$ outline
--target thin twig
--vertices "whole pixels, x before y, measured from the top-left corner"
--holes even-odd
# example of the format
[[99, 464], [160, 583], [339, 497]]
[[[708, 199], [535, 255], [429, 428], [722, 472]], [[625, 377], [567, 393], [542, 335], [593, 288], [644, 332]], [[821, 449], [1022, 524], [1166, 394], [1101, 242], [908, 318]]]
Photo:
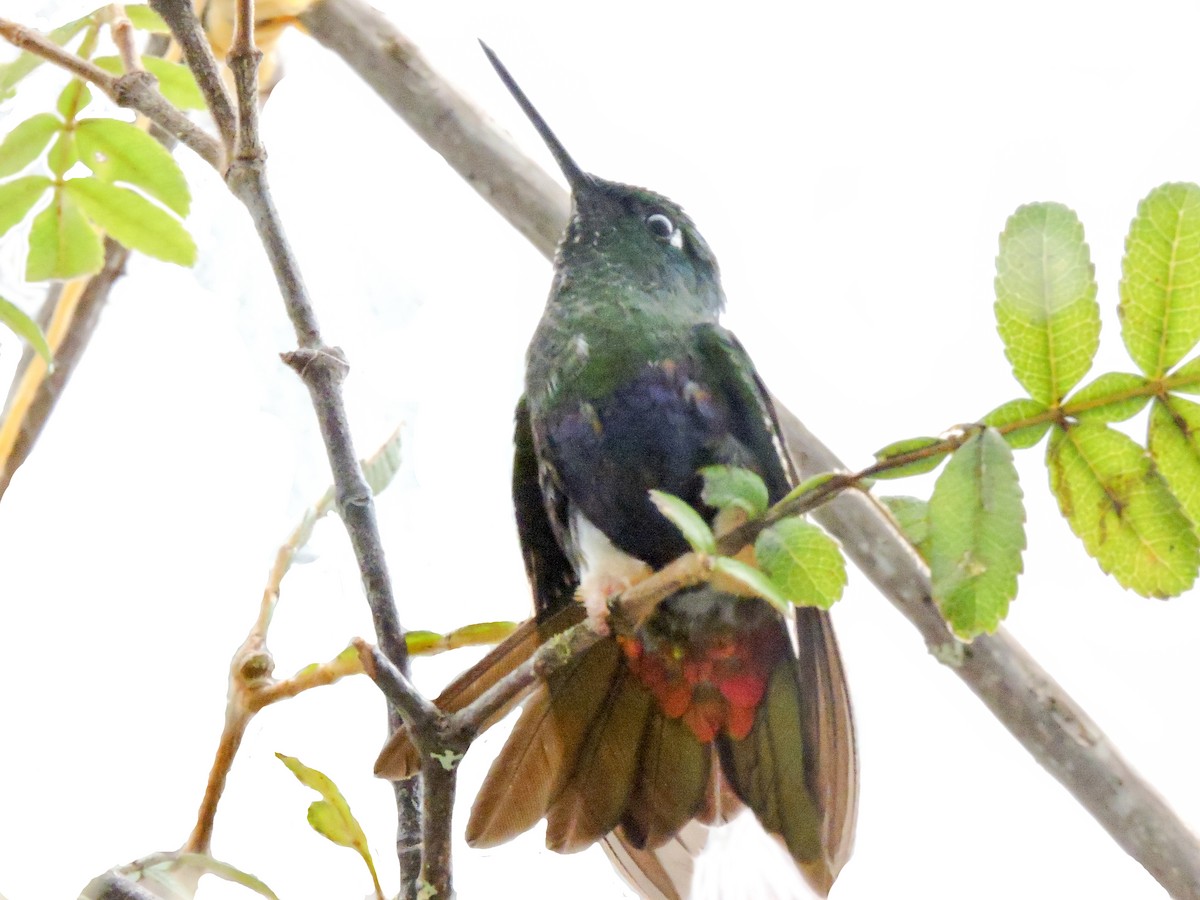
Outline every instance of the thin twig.
[[109, 4], [109, 19], [111, 36], [116, 46], [125, 72], [140, 71], [144, 69], [141, 59], [136, 47], [133, 26], [125, 12], [124, 4], [117, 2]]
[[237, 130], [237, 120], [232, 102], [221, 77], [219, 67], [190, 0], [150, 0], [150, 6], [165, 21], [182, 51], [184, 59], [191, 70], [204, 97], [209, 110], [216, 124], [228, 159], [233, 157]]
[[[848, 554], [888, 598], [918, 626], [931, 648], [962, 647], [962, 664], [952, 667], [1026, 748], [1175, 898], [1200, 898], [1200, 844], [1150, 786], [1129, 766], [1076, 704], [1004, 631], [966, 646], [956, 643], [930, 601], [927, 575], [908, 542], [899, 537], [888, 514], [867, 495], [851, 491], [823, 507], [815, 516], [841, 540]], [[473, 106], [409, 50], [411, 44], [362, 0], [324, 0], [300, 17], [315, 38], [341, 55], [402, 116], [549, 259], [566, 222], [568, 205], [565, 191], [531, 187], [531, 163], [497, 128], [477, 128], [468, 112]], [[804, 474], [842, 470], [844, 466], [783, 407], [776, 404], [799, 468]]]

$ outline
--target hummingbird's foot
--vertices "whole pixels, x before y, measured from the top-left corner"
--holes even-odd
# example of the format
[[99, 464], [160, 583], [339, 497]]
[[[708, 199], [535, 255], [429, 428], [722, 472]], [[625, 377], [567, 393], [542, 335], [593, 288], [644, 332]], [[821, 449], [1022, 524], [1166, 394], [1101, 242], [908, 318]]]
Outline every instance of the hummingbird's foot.
[[608, 604], [609, 600], [629, 589], [653, 573], [652, 569], [646, 564], [631, 557], [625, 557], [629, 562], [618, 571], [593, 571], [585, 574], [576, 592], [576, 599], [583, 604], [594, 629], [600, 634], [607, 636], [610, 632], [608, 621]]

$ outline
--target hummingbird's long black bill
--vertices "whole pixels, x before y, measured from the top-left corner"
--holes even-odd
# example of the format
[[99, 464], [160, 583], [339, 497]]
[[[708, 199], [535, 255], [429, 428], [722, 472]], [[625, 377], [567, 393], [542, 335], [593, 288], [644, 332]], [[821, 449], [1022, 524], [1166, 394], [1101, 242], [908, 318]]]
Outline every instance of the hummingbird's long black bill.
[[502, 81], [516, 100], [548, 147], [566, 178], [573, 191], [582, 191], [594, 187], [593, 179], [576, 164], [540, 114], [517, 84], [507, 69], [487, 44], [480, 40], [481, 47]]

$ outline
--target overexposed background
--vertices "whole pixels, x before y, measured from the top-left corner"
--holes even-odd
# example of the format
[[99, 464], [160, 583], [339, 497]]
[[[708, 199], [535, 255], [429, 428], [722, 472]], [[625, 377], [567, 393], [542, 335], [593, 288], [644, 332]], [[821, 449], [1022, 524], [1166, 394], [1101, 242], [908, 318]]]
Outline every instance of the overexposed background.
[[[1192, 2], [823, 3], [531, 2], [382, 2], [380, 8], [540, 161], [550, 157], [477, 48], [477, 36], [492, 44], [585, 170], [655, 188], [686, 205], [721, 260], [733, 327], [774, 391], [853, 466], [890, 441], [970, 421], [1020, 393], [1003, 357], [990, 309], [997, 234], [1020, 203], [1057, 199], [1080, 213], [1095, 262], [1105, 327], [1096, 372], [1128, 369], [1115, 312], [1123, 238], [1140, 197], [1165, 180], [1200, 180], [1200, 12]], [[138, 257], [114, 292], [100, 330], [42, 439], [0, 505], [0, 763], [5, 783], [0, 820], [0, 892], [14, 900], [70, 896], [106, 867], [181, 843], [191, 826], [222, 720], [227, 662], [251, 624], [274, 550], [330, 480], [305, 389], [276, 356], [294, 342], [247, 216], [208, 168], [181, 151], [196, 199], [188, 224], [201, 249], [194, 273]], [[403, 473], [379, 501], [381, 525], [406, 625], [443, 631], [477, 620], [524, 617], [529, 605], [508, 499], [512, 408], [520, 389], [524, 350], [549, 288], [550, 266], [333, 56], [303, 34], [285, 39], [286, 74], [263, 116], [272, 184], [330, 343], [344, 347], [353, 366], [345, 393], [362, 455], [403, 422]], [[858, 717], [863, 787], [856, 853], [835, 887], [834, 898], [1153, 898], [1165, 895], [926, 650], [904, 619], [856, 573], [835, 615]], [[1194, 593], [1164, 604], [1121, 591], [1084, 553], [1050, 499], [1039, 449], [1018, 454], [1029, 513], [1027, 568], [1007, 625], [1189, 822], [1200, 825], [1197, 704], [1199, 611]], [[267, 710], [249, 730], [218, 817], [213, 853], [261, 877], [284, 898], [363, 897], [370, 887], [358, 858], [312, 833], [303, 814], [312, 796], [272, 756], [282, 750], [334, 777], [367, 830], [386, 888], [396, 887], [392, 790], [369, 775], [383, 733], [383, 703], [366, 679], [355, 679]], [[343, 530], [333, 519], [317, 528], [311, 562], [288, 575], [270, 643], [281, 675], [330, 656], [372, 628]], [[456, 848], [460, 897], [613, 898], [623, 890], [598, 850], [563, 858], [543, 849], [539, 830], [486, 853]], [[4, 14], [47, 28], [87, 11], [98, 0], [15, 0]], [[24, 234], [0, 241], [0, 292], [34, 309], [43, 291], [20, 284]], [[0, 132], [46, 105], [63, 80], [45, 71], [0, 112]], [[463, 762], [458, 827], [504, 731], [490, 733]], [[415, 664], [418, 682], [431, 691], [475, 657], [466, 651]], [[0, 331], [0, 382], [7, 384], [21, 348]], [[245, 896], [207, 881], [202, 897]], [[929, 482], [883, 487], [927, 494]]]

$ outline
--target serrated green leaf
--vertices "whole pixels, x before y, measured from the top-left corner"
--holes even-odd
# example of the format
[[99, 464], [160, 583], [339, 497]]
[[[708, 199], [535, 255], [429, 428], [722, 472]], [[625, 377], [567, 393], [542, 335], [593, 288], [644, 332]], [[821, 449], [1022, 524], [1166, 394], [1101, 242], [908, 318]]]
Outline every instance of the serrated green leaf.
[[[142, 56], [141, 60], [145, 69], [156, 77], [160, 93], [175, 106], [187, 110], [201, 110], [205, 108], [205, 101], [192, 72], [186, 65], [154, 56]], [[119, 76], [124, 73], [123, 63], [118, 56], [97, 57], [93, 62], [108, 73]]]
[[[911, 453], [942, 444], [944, 440], [934, 437], [917, 437], [894, 442], [877, 451], [874, 455], [877, 462], [884, 463]], [[944, 451], [896, 467], [873, 473], [873, 478], [884, 479], [892, 479], [927, 473], [937, 468], [945, 459], [946, 455]]]
[[1200, 394], [1200, 356], [1190, 360], [1169, 375], [1170, 382], [1168, 390], [1191, 394]]
[[1140, 203], [1126, 240], [1126, 252], [1123, 260], [1119, 310], [1123, 339], [1133, 360], [1145, 374], [1156, 379], [1181, 360], [1200, 339], [1200, 186], [1188, 183], [1169, 183], [1156, 188]]
[[1151, 396], [1143, 391], [1148, 383], [1142, 376], [1126, 373], [1106, 373], [1080, 389], [1065, 401], [1064, 405], [1075, 419], [1102, 422], [1123, 421], [1135, 415], [1144, 408]]
[[[53, 135], [63, 127], [63, 122], [56, 116], [50, 113], [42, 113], [33, 116], [17, 125], [4, 139], [0, 146], [0, 177], [5, 177], [17, 173], [31, 163], [44, 151]], [[6, 213], [0, 205], [0, 218]]]
[[1049, 429], [1051, 422], [1047, 420], [1030, 426], [1015, 428], [1009, 431], [1003, 430], [1014, 423], [1035, 419], [1048, 411], [1048, 406], [1030, 398], [1019, 398], [1001, 405], [983, 417], [982, 423], [1001, 431], [1007, 443], [1015, 449], [1026, 449], [1037, 444]]
[[789, 615], [792, 604], [780, 588], [763, 572], [753, 566], [730, 557], [718, 557], [713, 560], [713, 570], [731, 579], [743, 588], [771, 604], [782, 615]]
[[64, 191], [56, 189], [51, 203], [34, 218], [30, 233], [30, 249], [26, 265], [26, 280], [31, 281], [71, 278], [100, 271], [103, 261], [103, 246], [100, 237], [71, 197]]
[[955, 634], [965, 640], [996, 630], [1017, 590], [1017, 576], [1022, 570], [1021, 554], [1025, 546], [1023, 497], [1010, 448], [996, 430], [988, 428], [974, 434], [956, 451], [935, 484], [929, 507], [929, 560], [934, 600]]
[[91, 220], [106, 231], [114, 239], [129, 248], [168, 262], [189, 266], [195, 262], [196, 247], [189, 234], [174, 217], [132, 190], [112, 185], [93, 177], [69, 179], [63, 188], [79, 205]]
[[89, 105], [92, 98], [91, 91], [84, 82], [78, 79], [72, 79], [60, 93], [56, 103], [56, 108], [62, 118], [68, 121], [75, 119], [79, 112]]
[[1126, 436], [1100, 423], [1084, 422], [1070, 428], [1054, 430], [1046, 453], [1051, 487], [1070, 526], [1105, 572], [1112, 574], [1120, 584], [1144, 596], [1167, 597], [1181, 593], [1194, 583], [1200, 558], [1196, 535], [1183, 511], [1142, 448]]
[[47, 155], [47, 163], [52, 172], [60, 178], [78, 161], [78, 157], [73, 130], [64, 130], [58, 134]]
[[21, 221], [22, 221], [38, 200], [53, 183], [44, 176], [34, 175], [18, 178], [0, 185], [0, 237]]
[[31, 345], [47, 364], [52, 364], [52, 354], [41, 329], [35, 321], [14, 304], [0, 296], [0, 322], [9, 327], [12, 331]]
[[885, 505], [895, 520], [901, 532], [913, 546], [921, 557], [927, 561], [929, 557], [928, 548], [929, 531], [928, 502], [922, 499], [906, 496], [881, 496], [877, 498]]
[[156, 140], [146, 132], [132, 124], [114, 119], [92, 118], [77, 122], [76, 141], [81, 161], [101, 179], [107, 182], [123, 182], [136, 186], [182, 216], [186, 216], [190, 205], [190, 192], [185, 178], [174, 157]]
[[1169, 396], [1166, 401], [1156, 399], [1150, 413], [1148, 432], [1148, 449], [1158, 469], [1169, 488], [1194, 526], [1200, 525], [1200, 405], [1179, 397]]
[[318, 833], [335, 843], [355, 850], [363, 859], [369, 870], [378, 893], [379, 886], [365, 833], [353, 815], [344, 797], [330, 778], [318, 770], [308, 767], [297, 759], [277, 752], [276, 755], [301, 783], [319, 793], [324, 798], [311, 804], [308, 811], [308, 822]]
[[748, 469], [724, 465], [714, 465], [699, 470], [703, 480], [701, 499], [708, 506], [721, 510], [732, 507], [743, 510], [751, 519], [761, 516], [769, 506], [769, 497], [767, 487], [760, 476]]
[[825, 472], [810, 477], [804, 480], [785, 495], [781, 503], [790, 501], [815, 491], [833, 478], [838, 477], [838, 473], [830, 472]]
[[1073, 211], [1058, 203], [1038, 203], [1020, 207], [1009, 219], [1001, 236], [995, 282], [997, 326], [1016, 379], [1034, 399], [1050, 406], [1060, 400], [1088, 372], [1099, 343], [1100, 322], [1093, 267], [1081, 224]]
[[161, 18], [148, 5], [125, 5], [124, 10], [131, 23], [138, 29], [153, 33], [168, 34], [170, 29]]
[[[43, 58], [32, 53], [22, 52], [16, 59], [8, 63], [0, 64], [0, 101], [12, 96], [15, 85], [44, 62]], [[86, 27], [91, 21], [90, 15], [65, 24], [51, 31], [48, 36], [53, 43], [62, 46]]]
[[705, 554], [716, 554], [716, 540], [710, 527], [694, 509], [679, 497], [652, 489], [649, 493], [652, 501], [661, 514], [669, 520], [681, 533], [694, 552]]
[[846, 583], [845, 563], [837, 543], [818, 527], [798, 517], [789, 517], [764, 530], [755, 542], [755, 556], [762, 569], [790, 602], [803, 606], [814, 606], [827, 609], [840, 598]]

